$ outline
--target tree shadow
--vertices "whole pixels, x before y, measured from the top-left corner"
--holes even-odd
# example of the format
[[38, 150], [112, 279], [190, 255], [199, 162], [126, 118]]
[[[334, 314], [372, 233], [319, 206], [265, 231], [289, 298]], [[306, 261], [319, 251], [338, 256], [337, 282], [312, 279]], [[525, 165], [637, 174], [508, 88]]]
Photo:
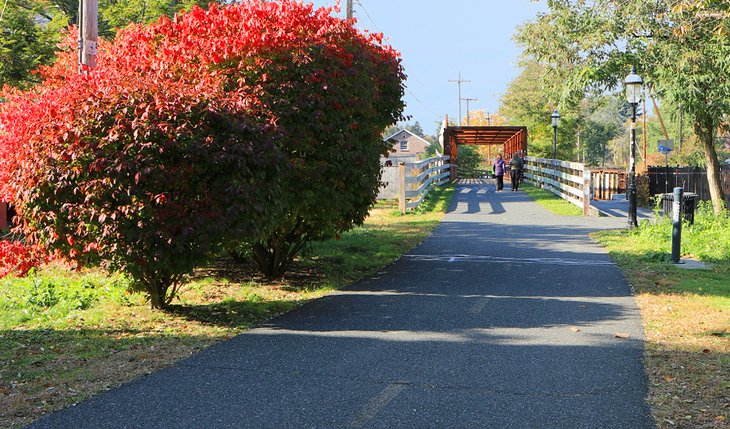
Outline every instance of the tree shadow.
[[253, 282], [267, 286], [276, 287], [287, 287], [293, 290], [302, 290], [311, 288], [313, 284], [319, 284], [324, 277], [324, 271], [320, 264], [312, 263], [300, 257], [294, 260], [282, 279], [271, 279], [263, 275], [256, 264], [251, 258], [235, 259], [227, 255], [219, 255], [204, 267], [196, 269], [191, 277], [191, 280], [199, 280], [209, 278], [221, 279], [235, 283], [246, 283]]
[[249, 299], [243, 300], [227, 299], [221, 302], [206, 304], [174, 304], [167, 307], [166, 312], [190, 321], [194, 321], [208, 325], [235, 328], [248, 328], [287, 312], [303, 304], [301, 300], [290, 300], [258, 301]]

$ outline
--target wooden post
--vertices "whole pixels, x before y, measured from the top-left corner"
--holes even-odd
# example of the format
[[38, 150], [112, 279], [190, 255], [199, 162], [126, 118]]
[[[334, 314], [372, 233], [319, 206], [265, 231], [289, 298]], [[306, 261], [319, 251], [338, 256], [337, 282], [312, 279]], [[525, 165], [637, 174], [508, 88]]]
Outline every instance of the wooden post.
[[[414, 168], [414, 164], [410, 163], [409, 162], [407, 171], [408, 169], [407, 177], [414, 178], [415, 178], [420, 175], [421, 170]], [[414, 181], [413, 181], [409, 183], [407, 187], [409, 191], [417, 191], [419, 188], [421, 184]]]
[[591, 174], [590, 170], [585, 167], [584, 164], [583, 171], [583, 212], [584, 216], [590, 216], [591, 212], [590, 197]]
[[8, 219], [8, 203], [2, 202], [0, 202], [0, 229], [3, 229], [8, 227], [9, 226]]
[[406, 192], [406, 186], [405, 163], [403, 162], [399, 162], [399, 207], [401, 214], [405, 214], [407, 209]]
[[456, 142], [452, 135], [449, 136], [450, 146], [450, 162], [451, 166], [450, 171], [450, 177], [452, 182], [456, 181], [458, 176], [458, 147]]
[[98, 7], [97, 0], [80, 0], [82, 6], [81, 10], [83, 11], [80, 23], [82, 50], [80, 58], [82, 66], [86, 66], [87, 69], [96, 67], [97, 46], [98, 38]]

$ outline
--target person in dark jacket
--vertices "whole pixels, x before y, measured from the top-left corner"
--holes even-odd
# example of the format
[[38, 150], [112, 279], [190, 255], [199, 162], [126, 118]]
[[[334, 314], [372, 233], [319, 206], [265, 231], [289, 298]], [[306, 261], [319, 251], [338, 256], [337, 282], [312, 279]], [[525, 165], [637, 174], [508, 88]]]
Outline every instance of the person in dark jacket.
[[496, 191], [503, 191], [503, 179], [505, 168], [505, 163], [501, 155], [499, 153], [493, 163], [494, 170], [494, 174], [496, 181]]
[[513, 156], [510, 162], [510, 176], [512, 184], [512, 191], [517, 191], [519, 187], [519, 183], [521, 178], [521, 174], [523, 166], [523, 161], [520, 155], [517, 151]]

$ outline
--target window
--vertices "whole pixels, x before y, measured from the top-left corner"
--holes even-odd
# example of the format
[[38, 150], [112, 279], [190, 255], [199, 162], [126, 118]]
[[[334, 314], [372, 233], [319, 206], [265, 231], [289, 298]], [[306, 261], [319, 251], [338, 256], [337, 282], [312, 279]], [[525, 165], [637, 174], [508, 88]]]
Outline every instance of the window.
[[400, 151], [408, 151], [408, 140], [401, 140], [400, 143]]

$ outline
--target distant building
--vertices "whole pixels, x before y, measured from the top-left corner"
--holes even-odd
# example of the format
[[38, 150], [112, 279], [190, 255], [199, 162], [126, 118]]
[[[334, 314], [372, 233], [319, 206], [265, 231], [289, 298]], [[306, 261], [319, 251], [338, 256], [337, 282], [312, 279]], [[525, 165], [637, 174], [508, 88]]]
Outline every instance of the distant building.
[[413, 162], [424, 157], [428, 148], [431, 143], [410, 131], [404, 128], [385, 138], [384, 141], [392, 143], [392, 150], [383, 163], [389, 163], [396, 166], [398, 162]]

